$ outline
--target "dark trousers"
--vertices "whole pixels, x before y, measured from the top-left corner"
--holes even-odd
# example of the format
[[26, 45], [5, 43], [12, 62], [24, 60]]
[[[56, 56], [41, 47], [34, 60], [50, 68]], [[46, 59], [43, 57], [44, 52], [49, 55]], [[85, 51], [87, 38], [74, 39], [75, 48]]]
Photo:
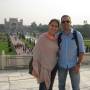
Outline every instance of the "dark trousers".
[[[51, 76], [51, 81], [50, 88], [48, 90], [50, 90], [52, 90], [54, 81], [56, 74], [58, 66], [57, 64], [53, 70], [52, 69]], [[42, 82], [41, 84], [40, 82], [39, 89], [40, 90], [47, 90], [45, 83], [46, 82]]]

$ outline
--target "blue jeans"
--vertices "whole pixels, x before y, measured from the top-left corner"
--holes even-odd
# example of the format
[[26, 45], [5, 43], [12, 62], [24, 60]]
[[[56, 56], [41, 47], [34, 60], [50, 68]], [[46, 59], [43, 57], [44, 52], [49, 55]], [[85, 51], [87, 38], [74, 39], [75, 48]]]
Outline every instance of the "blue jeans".
[[80, 73], [76, 73], [73, 69], [65, 69], [61, 67], [58, 68], [58, 72], [59, 84], [59, 90], [65, 90], [65, 86], [66, 82], [67, 74], [69, 71], [70, 78], [71, 80], [72, 90], [80, 90], [80, 85], [79, 87], [80, 81]]

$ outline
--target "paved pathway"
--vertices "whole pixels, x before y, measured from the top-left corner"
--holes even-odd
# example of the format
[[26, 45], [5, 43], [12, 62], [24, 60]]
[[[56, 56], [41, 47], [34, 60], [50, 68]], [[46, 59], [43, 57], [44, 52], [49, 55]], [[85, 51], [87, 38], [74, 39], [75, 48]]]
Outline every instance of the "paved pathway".
[[[25, 43], [23, 42], [16, 36], [14, 35], [13, 36], [10, 36], [10, 38], [12, 43], [15, 47], [16, 45], [22, 45], [14, 49], [16, 49], [16, 53], [17, 53], [17, 55], [30, 55], [32, 53], [29, 51], [29, 48], [28, 48], [25, 46]], [[23, 49], [23, 48], [25, 48]], [[25, 50], [24, 50], [25, 49]]]
[[[28, 73], [28, 70], [14, 70], [16, 71], [12, 70], [8, 70], [10, 71], [0, 71], [0, 90], [38, 90], [38, 85], [36, 80], [32, 75], [31, 77]], [[79, 90], [90, 90], [90, 66], [85, 67], [87, 66], [81, 68], [81, 82], [80, 87], [81, 89]], [[66, 84], [66, 88], [68, 88], [65, 90], [72, 90], [71, 87], [70, 80], [69, 76], [68, 76]], [[55, 81], [54, 85], [54, 89], [52, 90], [58, 90], [58, 78], [57, 75]]]

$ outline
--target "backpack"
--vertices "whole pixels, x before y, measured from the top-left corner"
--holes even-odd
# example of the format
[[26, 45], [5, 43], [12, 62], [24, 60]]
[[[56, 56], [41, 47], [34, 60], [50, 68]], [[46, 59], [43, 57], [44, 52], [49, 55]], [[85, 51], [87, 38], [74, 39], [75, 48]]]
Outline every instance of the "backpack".
[[[75, 40], [77, 48], [77, 56], [79, 56], [79, 44], [77, 35], [77, 31], [75, 29], [73, 32], [73, 37]], [[60, 49], [60, 44], [62, 40], [61, 41], [61, 37], [63, 33], [62, 31], [60, 34], [59, 32], [58, 39], [58, 45]]]
[[32, 74], [33, 68], [32, 62], [33, 64], [33, 56], [32, 56], [29, 62], [29, 74], [33, 75]]

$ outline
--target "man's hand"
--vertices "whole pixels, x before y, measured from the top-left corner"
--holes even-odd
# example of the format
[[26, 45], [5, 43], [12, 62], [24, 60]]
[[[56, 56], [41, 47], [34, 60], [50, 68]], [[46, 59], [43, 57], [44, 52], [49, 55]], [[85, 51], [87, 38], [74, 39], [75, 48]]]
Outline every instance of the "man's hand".
[[76, 64], [76, 65], [73, 70], [77, 73], [81, 72], [80, 71], [80, 64]]
[[80, 65], [82, 62], [84, 55], [84, 53], [82, 52], [80, 53], [79, 54], [78, 61], [76, 65], [73, 70], [77, 73], [81, 72], [80, 71]]

